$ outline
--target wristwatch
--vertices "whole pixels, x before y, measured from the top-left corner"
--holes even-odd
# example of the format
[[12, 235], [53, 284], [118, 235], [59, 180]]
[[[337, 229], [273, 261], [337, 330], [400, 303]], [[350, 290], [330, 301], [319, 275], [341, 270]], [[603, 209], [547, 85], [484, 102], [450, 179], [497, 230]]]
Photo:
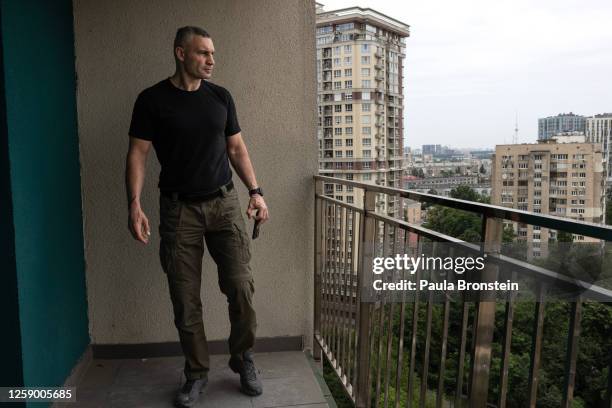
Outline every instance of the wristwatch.
[[257, 194], [263, 197], [263, 191], [260, 187], [256, 187], [256, 188], [249, 190], [249, 195], [251, 196]]

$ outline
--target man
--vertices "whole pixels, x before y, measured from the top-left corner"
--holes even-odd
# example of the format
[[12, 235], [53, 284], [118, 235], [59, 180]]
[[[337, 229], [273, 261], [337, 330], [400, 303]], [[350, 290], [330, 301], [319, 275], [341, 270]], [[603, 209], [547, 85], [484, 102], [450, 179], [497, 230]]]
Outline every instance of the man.
[[250, 197], [246, 215], [263, 224], [269, 217], [262, 191], [258, 186], [253, 168], [241, 134], [233, 99], [227, 90], [210, 82], [214, 65], [214, 45], [208, 33], [201, 28], [188, 26], [178, 29], [174, 43], [176, 70], [173, 76], [141, 92], [135, 103], [129, 132], [130, 140], [126, 166], [126, 187], [129, 204], [129, 229], [136, 240], [147, 245], [150, 234], [149, 222], [141, 207], [140, 198], [144, 180], [146, 159], [152, 143], [161, 166], [159, 182], [160, 194], [160, 260], [168, 281], [175, 322], [185, 359], [185, 383], [175, 398], [175, 404], [182, 407], [193, 406], [207, 381], [209, 356], [202, 318], [202, 306], [200, 297], [201, 267], [204, 250], [203, 238], [218, 269], [219, 288], [227, 297], [231, 329], [229, 344], [231, 356], [228, 366], [240, 375], [241, 390], [250, 396], [262, 394], [262, 387], [255, 368], [251, 351], [255, 337], [256, 321], [252, 303], [254, 288], [250, 265], [250, 244], [228, 161], [249, 190]]

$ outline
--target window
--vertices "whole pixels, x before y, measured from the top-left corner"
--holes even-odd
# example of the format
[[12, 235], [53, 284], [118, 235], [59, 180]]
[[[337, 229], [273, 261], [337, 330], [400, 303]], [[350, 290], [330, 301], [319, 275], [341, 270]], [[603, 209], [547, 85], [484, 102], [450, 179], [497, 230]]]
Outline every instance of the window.
[[353, 129], [352, 127], [349, 127], [345, 128], [345, 134], [348, 135], [352, 135], [353, 133]]
[[349, 116], [345, 116], [345, 124], [352, 124], [353, 122], [353, 116], [351, 115], [347, 115]]
[[370, 124], [370, 119], [371, 119], [370, 115], [363, 115], [362, 114], [361, 119], [362, 124]]
[[344, 57], [344, 64], [345, 66], [349, 66], [352, 65], [352, 57]]
[[345, 107], [345, 112], [352, 112], [352, 104], [346, 104]]
[[353, 164], [352, 162], [348, 162], [347, 164], [346, 162], [346, 168], [350, 170], [351, 169], [353, 169]]
[[336, 198], [335, 196], [336, 200], [343, 201], [343, 197], [341, 196], [336, 196]]
[[364, 53], [368, 53], [370, 49], [369, 44], [365, 43], [366, 44], [362, 44], [361, 48], [361, 52]]
[[347, 53], [351, 53], [352, 51], [352, 46], [350, 45], [345, 45], [344, 48], [344, 52]]
[[347, 199], [347, 203], [353, 204], [354, 202], [354, 197], [352, 196], [348, 196], [346, 197]]
[[362, 111], [365, 112], [370, 112], [371, 108], [371, 104], [369, 103], [362, 103]]
[[371, 134], [371, 127], [362, 127], [362, 133], [367, 135]]
[[334, 111], [337, 112], [342, 112], [342, 105], [335, 105], [334, 107]]
[[370, 76], [370, 68], [362, 68], [361, 71], [361, 76], [367, 77]]
[[334, 84], [334, 88], [337, 89], [341, 89], [342, 85], [342, 81], [335, 81]]
[[352, 69], [345, 69], [344, 72], [344, 76], [348, 77], [352, 76]]
[[337, 78], [342, 76], [342, 70], [338, 69], [339, 70], [334, 70], [334, 77]]
[[362, 142], [363, 146], [371, 146], [371, 139], [369, 138], [365, 138], [361, 140], [363, 141]]
[[336, 151], [335, 153], [335, 157], [338, 158], [342, 158], [343, 156], [343, 155], [342, 151]]
[[352, 158], [353, 156], [353, 150], [347, 150], [346, 153], [346, 157], [348, 158]]
[[347, 174], [346, 177], [347, 180], [353, 180], [353, 174]]
[[337, 47], [334, 47], [333, 51], [334, 55], [339, 55], [340, 53], [340, 46], [335, 46]]
[[346, 81], [345, 82], [345, 88], [352, 88], [352, 80], [348, 80]]
[[334, 128], [334, 134], [337, 135], [342, 135], [342, 128]]
[[362, 100], [369, 100], [371, 99], [370, 92], [362, 92]]
[[341, 58], [334, 58], [333, 60], [333, 64], [337, 66], [341, 64]]
[[371, 156], [371, 150], [362, 150], [362, 157], [366, 158], [370, 158]]
[[363, 168], [366, 169], [370, 169], [371, 167], [371, 163], [369, 162], [364, 162], [363, 164]]
[[361, 59], [361, 64], [365, 65], [370, 64], [371, 60], [370, 56], [362, 56]]
[[353, 146], [353, 139], [345, 139], [345, 144], [348, 148], [349, 147]]
[[336, 147], [341, 147], [342, 145], [342, 139], [336, 139], [334, 143]]
[[341, 120], [343, 118], [340, 116], [335, 116], [334, 119], [335, 124], [337, 125], [341, 124]]
[[354, 23], [350, 22], [352, 23], [346, 23], [337, 25], [336, 27], [336, 31], [343, 31], [350, 30], [354, 28]]
[[368, 181], [371, 180], [371, 174], [363, 174], [362, 180], [363, 179], [364, 181]]
[[371, 86], [371, 81], [369, 80], [362, 80], [362, 88], [370, 88]]

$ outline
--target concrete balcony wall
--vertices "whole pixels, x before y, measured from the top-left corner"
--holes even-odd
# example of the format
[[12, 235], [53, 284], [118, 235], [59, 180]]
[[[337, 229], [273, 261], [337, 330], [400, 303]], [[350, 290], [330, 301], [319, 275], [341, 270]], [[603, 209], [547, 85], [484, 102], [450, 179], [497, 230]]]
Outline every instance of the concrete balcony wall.
[[[255, 306], [258, 313], [258, 337], [304, 336], [308, 343], [312, 337], [313, 249], [313, 175], [317, 171], [315, 47], [314, 43], [315, 11], [314, 1], [286, 0], [247, 1], [240, 0], [103, 2], [91, 0], [76, 0], [74, 6], [76, 67], [78, 76], [78, 124], [80, 139], [85, 244], [91, 344], [178, 342], [165, 276], [159, 264], [159, 214], [157, 186], [159, 167], [154, 154], [150, 155], [142, 201], [152, 227], [150, 245], [141, 245], [132, 239], [127, 229], [127, 211], [124, 187], [124, 165], [128, 142], [128, 130], [133, 104], [139, 91], [173, 74], [172, 43], [176, 29], [184, 25], [199, 25], [211, 33], [216, 49], [216, 67], [212, 81], [229, 89], [234, 97], [244, 137], [271, 212], [271, 221], [262, 227], [260, 238], [253, 242], [253, 268], [255, 279]], [[209, 340], [224, 340], [229, 332], [226, 300], [218, 289], [216, 268], [207, 253], [204, 258], [202, 288], [205, 326]], [[243, 207], [248, 202], [246, 190], [234, 174]]]

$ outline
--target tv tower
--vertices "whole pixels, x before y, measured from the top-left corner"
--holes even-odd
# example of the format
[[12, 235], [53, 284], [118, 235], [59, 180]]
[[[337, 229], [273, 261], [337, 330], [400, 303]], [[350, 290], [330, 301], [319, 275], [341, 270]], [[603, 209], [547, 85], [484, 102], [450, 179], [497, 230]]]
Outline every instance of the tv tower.
[[515, 112], [515, 126], [513, 138], [513, 144], [518, 144], [518, 130], [519, 132], [518, 123], [518, 114], [519, 113]]

